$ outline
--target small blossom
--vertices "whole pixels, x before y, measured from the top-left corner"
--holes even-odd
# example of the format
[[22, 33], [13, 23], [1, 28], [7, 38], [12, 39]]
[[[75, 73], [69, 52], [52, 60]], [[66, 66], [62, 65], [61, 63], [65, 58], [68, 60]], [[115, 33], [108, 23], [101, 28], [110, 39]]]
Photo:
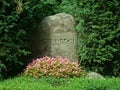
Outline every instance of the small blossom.
[[46, 56], [42, 58], [36, 58], [38, 59], [34, 60], [30, 63], [29, 63], [24, 72], [24, 75], [27, 75], [32, 76], [38, 78], [42, 76], [48, 76], [63, 77], [71, 77], [71, 76], [75, 77], [79, 77], [80, 74], [81, 76], [82, 70], [81, 68], [80, 68], [78, 63], [76, 62], [71, 62], [67, 59], [69, 58], [64, 58], [60, 57], [52, 58]]

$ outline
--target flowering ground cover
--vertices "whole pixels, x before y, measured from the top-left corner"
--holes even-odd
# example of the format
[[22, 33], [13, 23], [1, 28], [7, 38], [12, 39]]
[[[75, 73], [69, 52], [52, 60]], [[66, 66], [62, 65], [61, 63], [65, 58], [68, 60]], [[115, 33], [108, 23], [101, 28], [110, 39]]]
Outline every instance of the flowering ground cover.
[[47, 76], [47, 77], [51, 76], [59, 78], [62, 77], [79, 77], [84, 75], [83, 71], [78, 62], [71, 62], [66, 58], [58, 57], [52, 58], [45, 56], [47, 57], [39, 58], [38, 58], [34, 60], [30, 63], [29, 63], [25, 69], [24, 74], [25, 75], [34, 77], [38, 78], [43, 76]]

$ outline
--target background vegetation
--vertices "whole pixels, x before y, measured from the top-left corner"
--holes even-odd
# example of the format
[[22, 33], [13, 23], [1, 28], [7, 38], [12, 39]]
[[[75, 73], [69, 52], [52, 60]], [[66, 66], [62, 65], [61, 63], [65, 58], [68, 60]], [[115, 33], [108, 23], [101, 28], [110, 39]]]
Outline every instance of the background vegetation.
[[78, 32], [78, 47], [79, 61], [80, 63], [85, 69], [99, 72], [105, 75], [112, 75], [119, 76], [120, 74], [120, 40], [119, 42], [120, 36], [120, 2], [117, 0], [85, 0], [0, 0], [0, 75], [2, 76], [6, 76], [13, 75], [21, 71], [28, 62], [30, 57], [30, 52], [29, 48], [30, 40], [31, 40], [30, 36], [36, 27], [39, 22], [45, 17], [51, 15], [61, 12], [65, 12], [70, 14], [74, 16], [75, 18], [77, 27], [76, 28]]
[[53, 8], [56, 6], [52, 2], [37, 0], [5, 0], [1, 0], [0, 3], [0, 76], [9, 76], [14, 75], [21, 71], [28, 62], [30, 59], [30, 52], [29, 47], [31, 38], [30, 37], [31, 33], [33, 32], [37, 25], [44, 17], [52, 14], [52, 13], [54, 14]]
[[[80, 46], [79, 49], [80, 63], [87, 68], [87, 69], [96, 71], [101, 73], [105, 75], [113, 75], [117, 76], [120, 75], [120, 39], [120, 2], [117, 0], [108, 1], [104, 0], [92, 0], [94, 1], [86, 0], [82, 1], [84, 2], [80, 2], [80, 7], [83, 8], [83, 11], [81, 11], [80, 15], [82, 22], [79, 22], [78, 27], [80, 39], [82, 44], [83, 44], [81, 48]], [[82, 25], [83, 27], [83, 28], [81, 27]]]

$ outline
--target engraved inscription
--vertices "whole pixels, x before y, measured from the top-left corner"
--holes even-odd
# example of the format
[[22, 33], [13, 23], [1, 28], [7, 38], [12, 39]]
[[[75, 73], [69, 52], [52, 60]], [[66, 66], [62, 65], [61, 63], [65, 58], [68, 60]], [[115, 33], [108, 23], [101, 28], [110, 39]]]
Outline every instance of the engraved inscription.
[[41, 39], [40, 42], [43, 43], [58, 43], [71, 44], [75, 44], [75, 39]]

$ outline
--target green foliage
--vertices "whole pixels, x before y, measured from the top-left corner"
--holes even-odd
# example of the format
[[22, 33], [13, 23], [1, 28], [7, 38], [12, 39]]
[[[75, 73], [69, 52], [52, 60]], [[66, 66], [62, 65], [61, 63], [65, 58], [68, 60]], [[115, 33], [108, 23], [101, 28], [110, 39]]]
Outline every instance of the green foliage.
[[104, 0], [65, 0], [61, 2], [59, 6], [58, 12], [65, 12], [73, 15], [74, 16], [77, 23], [77, 27], [76, 28], [78, 32], [78, 51], [80, 62], [86, 69], [91, 70], [102, 73], [102, 74], [107, 75], [113, 75], [117, 76], [120, 75], [120, 39], [120, 15], [120, 2], [117, 0], [108, 1]]
[[16, 78], [9, 79], [2, 81], [0, 81], [0, 90], [18, 90], [16, 89], [23, 90], [39, 90], [37, 89], [42, 90], [75, 90], [73, 89], [78, 90], [119, 90], [120, 86], [120, 78], [106, 78], [106, 80], [93, 79], [83, 78], [60, 78], [48, 77], [47, 78], [45, 77], [41, 78], [37, 79], [39, 78], [25, 77], [14, 77]]
[[[19, 66], [23, 65], [22, 64], [22, 57], [27, 55], [29, 53], [25, 47], [28, 45], [26, 44], [28, 43], [24, 42], [26, 38], [25, 35], [26, 37], [26, 31], [21, 28], [20, 29], [19, 20], [19, 15], [17, 11], [16, 10], [17, 4], [15, 0], [11, 1], [5, 0], [4, 1], [0, 1], [0, 30], [0, 76], [2, 73], [2, 75], [7, 73], [11, 73], [11, 71], [15, 68], [19, 71]], [[13, 73], [15, 70], [12, 72]], [[18, 67], [16, 67], [17, 65]]]
[[[120, 15], [120, 2], [117, 0], [108, 1], [104, 0], [95, 0], [91, 1], [89, 0], [85, 0], [80, 2], [80, 9], [81, 7], [80, 17], [82, 18], [82, 22], [79, 23], [77, 27], [79, 31], [79, 35], [80, 43], [82, 43], [82, 47], [79, 47], [79, 49], [80, 63], [81, 63], [88, 69], [100, 72], [101, 73], [109, 75], [114, 75], [116, 76], [120, 74], [119, 72], [120, 70], [120, 40], [119, 42], [120, 36], [120, 19], [119, 21]], [[83, 28], [80, 27], [82, 26]]]
[[34, 30], [39, 22], [46, 16], [51, 15], [49, 14], [54, 14], [53, 8], [55, 8], [55, 4], [53, 1], [53, 0], [32, 0], [4, 0], [0, 0], [0, 76], [5, 76], [13, 75], [19, 72], [28, 61], [30, 53], [30, 48], [29, 48], [31, 37], [32, 32], [34, 32]]
[[76, 62], [71, 62], [66, 58], [64, 58], [64, 59], [60, 57], [52, 58], [46, 56], [46, 57], [35, 59], [37, 60], [33, 60], [33, 62], [28, 65], [25, 70], [24, 75], [30, 76], [38, 78], [44, 76], [48, 76], [46, 77], [51, 76], [53, 76], [58, 78], [63, 77], [79, 77], [83, 75], [83, 70], [80, 68], [78, 63]]

